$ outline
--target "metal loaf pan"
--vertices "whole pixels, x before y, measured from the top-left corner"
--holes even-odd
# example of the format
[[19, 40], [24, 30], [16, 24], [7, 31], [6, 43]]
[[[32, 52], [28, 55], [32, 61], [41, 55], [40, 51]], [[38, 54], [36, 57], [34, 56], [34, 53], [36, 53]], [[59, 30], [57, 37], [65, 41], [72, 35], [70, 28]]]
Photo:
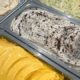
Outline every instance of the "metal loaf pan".
[[51, 7], [44, 3], [43, 3], [39, 0], [30, 0], [33, 1], [37, 2], [43, 5], [44, 6], [46, 6], [55, 10], [56, 11], [58, 11], [62, 14], [67, 17], [71, 20], [73, 20], [73, 21], [78, 23], [79, 25], [80, 23], [80, 18], [76, 17], [75, 17], [71, 15], [66, 12], [61, 11], [60, 9], [54, 6], [55, 7]]
[[[15, 8], [7, 12], [3, 15], [0, 16], [0, 24], [4, 19], [11, 15], [10, 15], [14, 10], [16, 10], [18, 7], [20, 7], [20, 6], [23, 2], [25, 2], [25, 0], [20, 0], [20, 2], [18, 4]], [[26, 1], [27, 1], [27, 0]]]
[[[20, 37], [14, 33], [10, 30], [10, 26], [13, 19], [14, 17], [15, 19], [15, 16], [19, 15], [21, 12], [25, 10], [25, 8], [28, 9], [26, 8], [31, 8], [32, 6], [32, 8], [36, 7], [47, 10], [47, 11], [51, 12], [60, 16], [64, 16], [61, 14], [58, 13], [60, 12], [57, 12], [54, 10], [49, 9], [47, 6], [44, 6], [33, 1], [27, 1], [29, 2], [25, 2], [22, 6], [12, 13], [12, 15], [11, 15], [7, 18], [0, 24], [0, 28], [4, 30], [5, 30], [6, 33], [12, 36], [18, 40], [20, 40], [16, 42], [24, 45], [21, 45], [27, 48], [27, 49], [31, 47], [32, 48], [28, 50], [31, 51], [36, 55], [36, 56], [41, 58], [41, 59], [45, 61], [49, 64], [55, 67], [60, 71], [64, 73], [64, 74], [68, 76], [73, 80], [80, 80], [80, 74], [78, 73], [74, 70], [68, 67], [68, 65], [58, 59], [58, 58], [54, 53], [53, 56], [49, 54], [53, 54], [49, 51], [48, 51], [45, 49], [39, 46], [28, 40], [26, 40]], [[21, 40], [22, 43], [20, 43]]]

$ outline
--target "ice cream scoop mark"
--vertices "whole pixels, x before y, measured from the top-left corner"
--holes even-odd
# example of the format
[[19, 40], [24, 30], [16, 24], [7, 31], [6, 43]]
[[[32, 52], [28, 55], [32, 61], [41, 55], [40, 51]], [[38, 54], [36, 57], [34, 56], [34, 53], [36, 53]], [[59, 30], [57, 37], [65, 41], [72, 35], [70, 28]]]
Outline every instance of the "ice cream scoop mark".
[[8, 75], [11, 69], [18, 63], [23, 60], [25, 60], [29, 57], [23, 57], [19, 59], [12, 63], [9, 67], [6, 74]]
[[34, 74], [35, 73], [40, 69], [36, 70], [30, 73], [29, 75], [25, 76], [24, 80], [29, 80]]
[[28, 66], [25, 66], [21, 68], [16, 74], [14, 78], [14, 80], [16, 80], [16, 77]]

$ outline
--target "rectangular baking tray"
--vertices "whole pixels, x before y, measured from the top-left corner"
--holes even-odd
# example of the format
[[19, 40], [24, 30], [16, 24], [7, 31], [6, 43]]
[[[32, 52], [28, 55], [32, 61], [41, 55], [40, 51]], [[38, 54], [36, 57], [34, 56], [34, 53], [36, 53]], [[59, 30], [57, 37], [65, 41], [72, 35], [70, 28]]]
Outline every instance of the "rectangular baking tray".
[[[20, 2], [18, 3], [18, 5], [13, 9], [9, 11], [3, 15], [0, 16], [0, 24], [5, 18], [8, 17], [13, 11], [16, 10], [17, 8], [20, 7], [20, 5], [24, 2], [25, 2], [25, 0], [19, 0]], [[27, 1], [27, 0], [26, 1]]]
[[49, 54], [53, 54], [49, 51], [48, 51], [45, 49], [35, 44], [28, 40], [25, 40], [14, 33], [10, 30], [10, 25], [13, 19], [14, 17], [15, 19], [15, 16], [19, 15], [25, 8], [36, 7], [43, 9], [48, 10], [48, 11], [53, 13], [54, 12], [55, 14], [59, 14], [61, 17], [61, 13], [60, 15], [59, 12], [57, 12], [59, 13], [55, 12], [55, 10], [51, 10], [47, 7], [41, 6], [43, 5], [38, 4], [33, 1], [27, 1], [29, 2], [25, 2], [23, 6], [21, 7], [11, 15], [7, 18], [4, 20], [2, 24], [0, 24], [0, 28], [4, 30], [9, 34], [19, 39], [24, 43], [31, 46], [32, 48], [33, 46], [33, 49], [37, 50], [39, 53], [45, 56], [50, 59], [53, 63], [49, 62], [49, 64], [54, 65], [52, 64], [56, 64], [56, 66], [53, 67], [56, 67], [57, 65], [57, 70], [58, 69], [65, 74], [73, 78], [73, 80], [77, 80], [78, 79], [79, 80], [80, 78], [80, 74], [78, 73], [74, 70], [68, 67], [68, 65], [58, 59], [58, 58], [54, 53], [53, 56]]
[[[15, 36], [15, 37], [10, 34], [4, 30], [0, 29], [0, 39], [1, 37], [5, 39], [6, 39], [11, 42], [15, 43], [20, 46], [27, 51], [31, 52], [29, 53], [31, 54], [43, 62], [44, 62], [49, 65], [52, 66], [53, 66], [53, 68], [55, 68], [56, 71], [58, 70], [61, 74], [63, 72], [60, 72], [57, 68], [56, 63], [55, 65], [54, 62], [53, 62], [45, 56], [43, 55], [39, 52], [34, 49], [32, 48], [34, 47], [29, 46], [31, 45], [25, 44], [25, 40], [23, 43], [22, 39], [18, 38], [20, 37]], [[78, 79], [74, 77], [74, 79], [68, 76], [64, 74], [65, 80], [75, 80], [75, 79], [78, 80]], [[16, 37], [17, 37], [17, 38], [16, 39]], [[56, 67], [55, 67], [54, 66], [56, 66]], [[71, 78], [72, 79], [70, 79], [70, 78]]]
[[56, 7], [57, 6], [51, 7], [46, 4], [41, 2], [41, 0], [30, 0], [33, 1], [37, 2], [41, 4], [49, 7], [61, 12], [63, 14], [69, 18], [78, 22], [80, 22], [80, 18], [73, 16], [68, 13], [66, 12], [68, 11], [65, 12]]

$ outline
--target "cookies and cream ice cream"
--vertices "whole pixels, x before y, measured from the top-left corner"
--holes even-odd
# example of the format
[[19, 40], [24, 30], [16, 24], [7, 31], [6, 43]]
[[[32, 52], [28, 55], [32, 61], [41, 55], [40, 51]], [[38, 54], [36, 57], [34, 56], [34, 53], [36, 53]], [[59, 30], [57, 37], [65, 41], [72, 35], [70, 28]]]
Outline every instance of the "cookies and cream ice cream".
[[25, 39], [28, 39], [35, 43], [48, 49], [51, 50], [51, 51], [56, 53], [56, 54], [59, 58], [60, 59], [69, 64], [73, 67], [78, 67], [76, 68], [80, 70], [80, 26], [76, 25], [62, 17], [56, 15], [44, 10], [36, 8], [30, 8], [32, 9], [27, 9], [18, 16], [15, 18], [13, 20], [11, 24], [11, 30], [17, 34]]
[[11, 10], [17, 6], [20, 1], [21, 0], [0, 0], [0, 15], [3, 15], [10, 10]]
[[80, 18], [80, 0], [40, 0], [41, 2], [51, 7], [54, 7], [60, 10], [61, 11], [71, 15], [75, 17]]
[[45, 63], [41, 61], [37, 58], [32, 55], [27, 51], [25, 50], [21, 47], [16, 44], [11, 42], [4, 38], [0, 38], [0, 80], [65, 80], [64, 75], [61, 73], [57, 71], [53, 68]]

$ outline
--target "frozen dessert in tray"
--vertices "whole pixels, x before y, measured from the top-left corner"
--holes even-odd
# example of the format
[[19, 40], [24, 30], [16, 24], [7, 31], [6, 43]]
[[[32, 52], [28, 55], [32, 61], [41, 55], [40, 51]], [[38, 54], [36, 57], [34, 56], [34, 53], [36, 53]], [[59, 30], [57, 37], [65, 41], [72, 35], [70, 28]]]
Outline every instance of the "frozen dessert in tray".
[[46, 48], [47, 49], [51, 50], [52, 52], [56, 52], [55, 53], [59, 58], [60, 59], [65, 62], [69, 64], [70, 66], [76, 68], [74, 69], [80, 70], [80, 26], [76, 25], [73, 23], [67, 20], [66, 18], [59, 16], [56, 15], [47, 11], [37, 8], [31, 8], [29, 9], [25, 9], [21, 14], [14, 18], [11, 24], [11, 25], [10, 29], [18, 35], [24, 38], [24, 39], [28, 39], [37, 44]]
[[23, 49], [23, 48], [12, 42], [11, 42], [5, 38], [1, 37], [0, 40], [0, 80], [69, 80], [65, 78], [63, 74], [64, 73], [59, 72], [54, 68], [53, 68], [47, 64], [41, 61], [37, 58], [35, 57], [29, 52]]

